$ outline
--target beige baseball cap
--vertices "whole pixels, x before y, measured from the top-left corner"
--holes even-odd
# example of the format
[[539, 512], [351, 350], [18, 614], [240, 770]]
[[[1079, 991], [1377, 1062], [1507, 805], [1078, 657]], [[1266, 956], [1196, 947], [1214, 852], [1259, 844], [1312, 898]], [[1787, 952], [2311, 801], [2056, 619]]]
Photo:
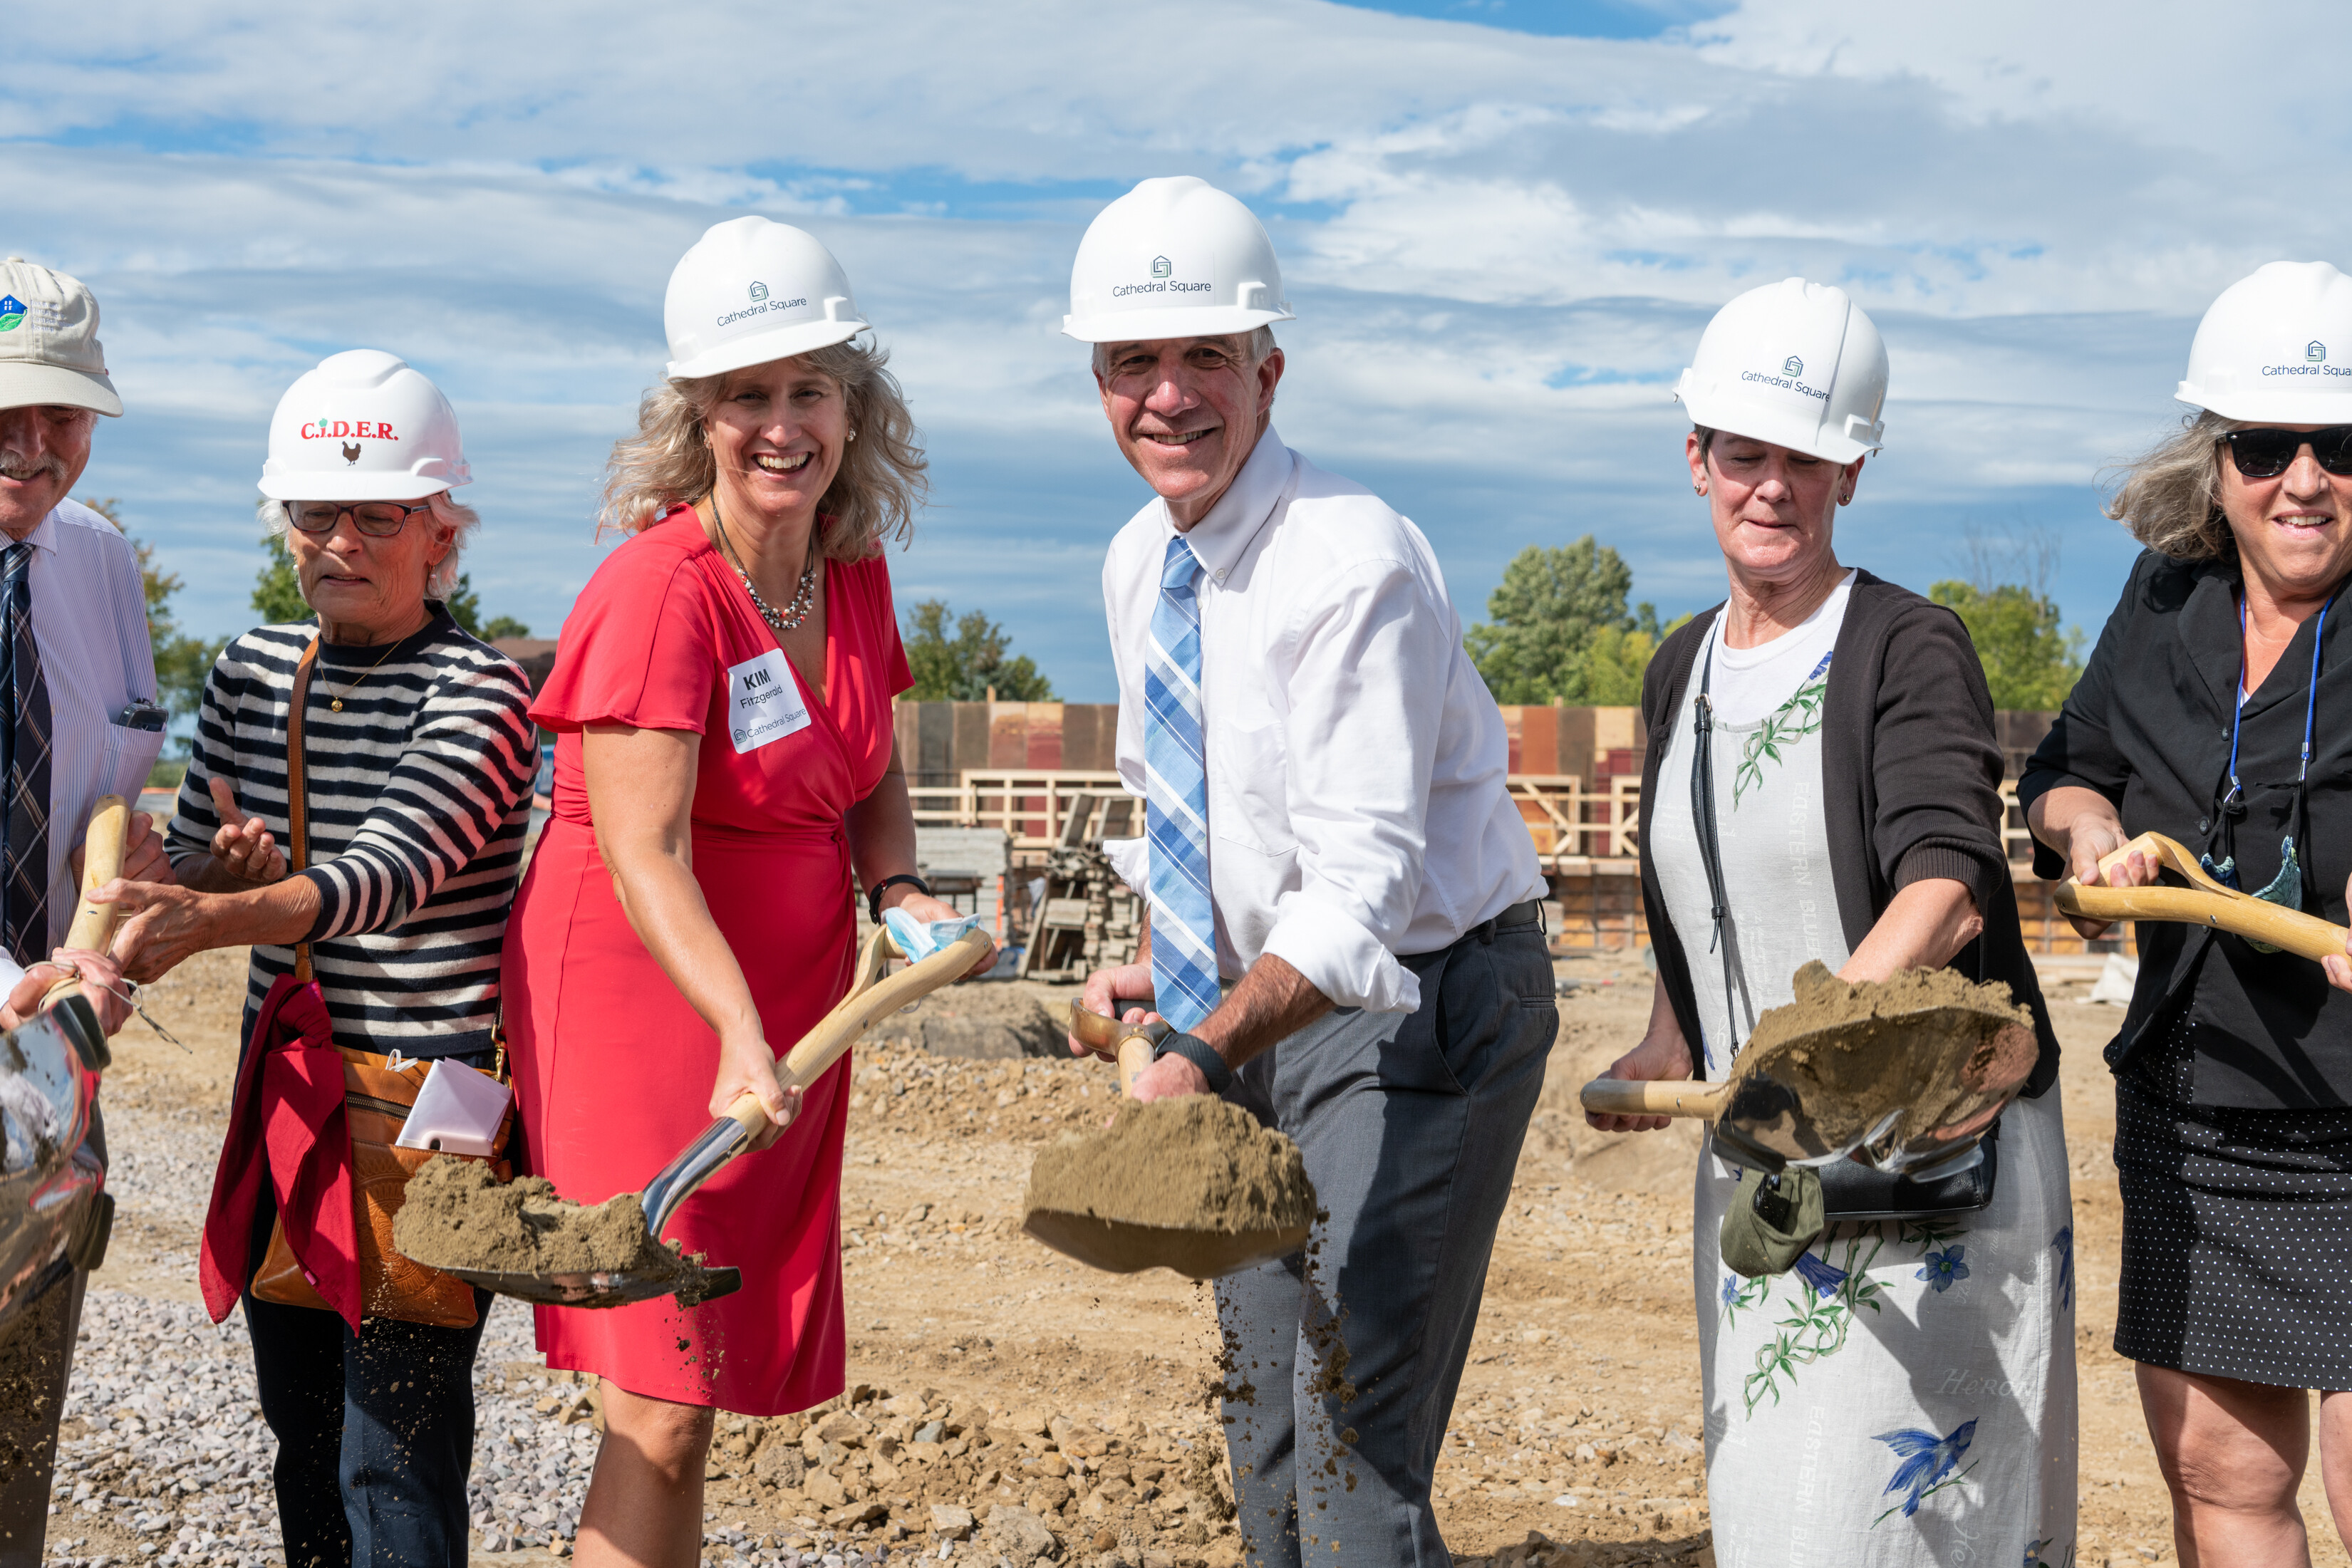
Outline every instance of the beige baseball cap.
[[52, 403], [85, 407], [112, 417], [121, 415], [122, 404], [106, 371], [102, 348], [96, 335], [100, 319], [99, 304], [79, 279], [12, 256], [0, 262], [0, 409]]

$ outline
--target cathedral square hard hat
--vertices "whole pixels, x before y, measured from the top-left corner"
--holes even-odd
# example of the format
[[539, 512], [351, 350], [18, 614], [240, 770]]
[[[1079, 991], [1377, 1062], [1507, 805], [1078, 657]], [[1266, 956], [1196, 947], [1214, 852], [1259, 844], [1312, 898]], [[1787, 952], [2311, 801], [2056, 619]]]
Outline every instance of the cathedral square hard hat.
[[1099, 212], [1081, 240], [1072, 271], [1070, 313], [1065, 317], [1064, 334], [1088, 343], [1232, 335], [1294, 317], [1286, 299], [1274, 248], [1262, 225], [1242, 202], [1194, 176], [1147, 179]]
[[1845, 465], [1883, 444], [1882, 411], [1888, 382], [1888, 358], [1877, 328], [1843, 289], [1794, 277], [1743, 293], [1723, 307], [1706, 328], [1693, 361], [1674, 389], [1696, 424], [1758, 439]]
[[258, 486], [264, 496], [279, 500], [357, 501], [414, 501], [470, 481], [454, 410], [434, 382], [394, 354], [377, 350], [353, 350], [332, 355], [296, 380], [278, 402], [269, 428], [268, 453]]
[[671, 359], [666, 370], [670, 380], [704, 378], [840, 344], [870, 328], [858, 312], [845, 272], [825, 246], [803, 230], [754, 214], [713, 225], [680, 259], [668, 280], [665, 301], [665, 324]]
[[2231, 419], [2259, 423], [2325, 424], [2352, 423], [2352, 279], [2326, 262], [2273, 262], [2223, 290], [2205, 313], [2193, 340], [2185, 378], [2178, 386], [2176, 400]]

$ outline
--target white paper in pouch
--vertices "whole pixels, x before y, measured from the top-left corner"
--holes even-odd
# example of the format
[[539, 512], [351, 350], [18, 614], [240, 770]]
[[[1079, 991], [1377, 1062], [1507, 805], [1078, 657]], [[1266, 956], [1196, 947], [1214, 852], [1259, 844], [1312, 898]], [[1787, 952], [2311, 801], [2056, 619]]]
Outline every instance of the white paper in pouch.
[[459, 1061], [435, 1061], [395, 1145], [401, 1147], [484, 1156], [492, 1153], [493, 1140], [510, 1100], [510, 1090], [491, 1076]]

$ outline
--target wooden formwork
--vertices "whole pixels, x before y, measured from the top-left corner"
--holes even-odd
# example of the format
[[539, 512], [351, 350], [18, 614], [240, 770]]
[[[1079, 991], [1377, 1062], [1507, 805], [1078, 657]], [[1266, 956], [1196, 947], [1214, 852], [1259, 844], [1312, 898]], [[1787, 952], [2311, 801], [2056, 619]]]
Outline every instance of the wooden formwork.
[[[1559, 913], [1553, 933], [1553, 946], [1559, 951], [1637, 951], [1650, 941], [1641, 899], [1638, 861], [1631, 858], [1595, 859], [1581, 862], [1560, 856], [1548, 877]], [[2130, 925], [2116, 926], [2109, 936], [2091, 943], [2079, 936], [2053, 904], [2053, 884], [2035, 878], [2027, 865], [2013, 863], [2011, 870], [2027, 951], [2038, 956], [2095, 956], [2108, 953], [2137, 954]]]

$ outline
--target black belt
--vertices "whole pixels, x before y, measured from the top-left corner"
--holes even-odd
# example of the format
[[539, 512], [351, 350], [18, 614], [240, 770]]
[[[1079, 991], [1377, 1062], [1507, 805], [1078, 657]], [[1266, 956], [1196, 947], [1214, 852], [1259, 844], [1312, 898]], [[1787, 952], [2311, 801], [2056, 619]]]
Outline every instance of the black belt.
[[1541, 932], [1544, 928], [1540, 900], [1530, 899], [1507, 908], [1495, 916], [1473, 925], [1446, 948], [1425, 954], [1400, 956], [1400, 961], [1409, 964], [1438, 956], [1473, 940], [1490, 945], [1497, 933], [1532, 928]]

